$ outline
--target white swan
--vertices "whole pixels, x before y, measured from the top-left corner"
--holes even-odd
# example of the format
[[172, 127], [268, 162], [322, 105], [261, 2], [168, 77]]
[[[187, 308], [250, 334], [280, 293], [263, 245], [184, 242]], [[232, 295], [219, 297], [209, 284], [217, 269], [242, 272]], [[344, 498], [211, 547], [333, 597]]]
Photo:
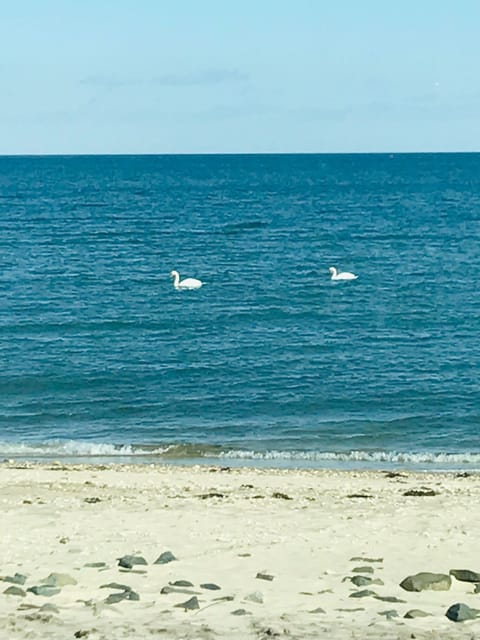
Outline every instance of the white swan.
[[358, 278], [358, 276], [350, 272], [340, 272], [338, 273], [336, 268], [335, 267], [331, 267], [330, 266], [329, 271], [331, 275], [331, 280], [353, 280]]
[[200, 288], [203, 284], [201, 280], [194, 278], [187, 278], [183, 280], [180, 280], [180, 276], [177, 270], [173, 270], [170, 275], [174, 278], [173, 285], [175, 289], [196, 289]]

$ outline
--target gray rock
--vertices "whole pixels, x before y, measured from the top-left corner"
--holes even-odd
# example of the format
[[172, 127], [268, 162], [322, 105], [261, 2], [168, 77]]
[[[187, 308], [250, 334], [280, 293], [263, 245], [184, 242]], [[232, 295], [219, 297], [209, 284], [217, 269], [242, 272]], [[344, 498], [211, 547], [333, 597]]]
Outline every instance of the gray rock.
[[36, 595], [41, 596], [50, 597], [60, 593], [61, 589], [57, 587], [49, 585], [36, 585], [27, 589], [28, 592], [32, 592]]
[[214, 583], [202, 583], [204, 584], [200, 584], [200, 588], [210, 590], [220, 590], [221, 588], [221, 587]]
[[406, 618], [411, 619], [415, 618], [426, 617], [430, 616], [432, 614], [430, 614], [418, 609], [412, 609], [408, 611], [407, 611], [403, 618]]
[[231, 612], [231, 615], [240, 616], [246, 615], [250, 615], [252, 614], [248, 611], [242, 608], [240, 608]]
[[19, 585], [24, 585], [26, 581], [27, 577], [23, 574], [15, 573], [14, 576], [7, 576], [2, 579], [6, 582], [7, 582]]
[[109, 595], [105, 598], [104, 602], [109, 605], [111, 604], [115, 604], [125, 599], [125, 593], [127, 592], [121, 592], [119, 593], [114, 593]]
[[388, 620], [398, 617], [399, 617], [399, 615], [397, 611], [392, 609], [393, 610], [388, 610], [380, 612], [379, 611], [379, 615], [381, 615], [385, 617]]
[[462, 581], [469, 582], [480, 583], [480, 573], [475, 572], [470, 570], [465, 570], [453, 569], [449, 571], [449, 574], [454, 576], [457, 580]]
[[155, 564], [164, 564], [168, 563], [172, 561], [176, 561], [177, 559], [173, 554], [173, 553], [169, 551], [165, 551], [160, 555], [154, 563]]
[[396, 597], [397, 596], [386, 596], [374, 595], [375, 599], [386, 602], [395, 603], [405, 603], [405, 601]]
[[365, 574], [365, 573], [369, 574], [373, 574], [374, 573], [374, 569], [370, 566], [363, 566], [359, 567], [352, 568], [352, 572], [355, 573]]
[[129, 590], [117, 593], [110, 594], [104, 601], [107, 604], [115, 604], [124, 600], [137, 601], [141, 600], [139, 594], [130, 589]]
[[24, 597], [26, 596], [26, 592], [24, 590], [17, 586], [9, 586], [3, 593], [6, 595], [16, 596], [20, 597]]
[[67, 574], [59, 573], [52, 573], [46, 578], [41, 580], [40, 582], [46, 585], [54, 587], [61, 587], [69, 585], [76, 585], [78, 581]]
[[359, 575], [358, 576], [354, 576], [348, 579], [356, 586], [359, 587], [370, 585], [373, 581], [373, 579], [367, 576], [363, 576]]
[[367, 589], [365, 590], [357, 591], [350, 594], [349, 597], [352, 598], [361, 598], [371, 596], [376, 596], [377, 594], [373, 591]]
[[269, 581], [273, 581], [274, 577], [275, 576], [262, 572], [260, 572], [256, 574], [256, 578], [259, 579]]
[[136, 565], [147, 565], [146, 560], [141, 556], [126, 555], [118, 559], [118, 566], [129, 569]]
[[244, 600], [250, 602], [252, 602], [258, 604], [263, 604], [264, 601], [262, 592], [256, 591], [245, 596]]
[[455, 622], [460, 622], [473, 619], [479, 617], [480, 611], [475, 609], [470, 608], [469, 606], [463, 603], [457, 603], [451, 606], [450, 606], [445, 615], [449, 619]]
[[438, 493], [432, 489], [428, 488], [423, 488], [423, 487], [419, 489], [414, 489], [408, 490], [402, 494], [405, 496], [410, 497], [430, 497], [438, 495]]
[[125, 591], [131, 591], [131, 587], [130, 586], [121, 584], [121, 583], [112, 582], [110, 583], [101, 585], [100, 588], [105, 588], [118, 590]]
[[480, 583], [476, 583], [478, 584], [475, 584], [473, 593], [480, 593]]
[[175, 587], [168, 585], [163, 587], [162, 588], [160, 592], [163, 595], [167, 595], [173, 593], [191, 595], [198, 595], [201, 593], [199, 592], [191, 589], [179, 587]]
[[358, 556], [350, 558], [350, 561], [355, 562], [362, 562], [377, 563], [381, 563], [383, 562], [383, 558], [379, 558], [359, 557]]
[[104, 568], [108, 566], [107, 563], [103, 562], [90, 562], [92, 563], [88, 563], [84, 564], [84, 567], [89, 568]]
[[311, 610], [308, 612], [312, 614], [322, 613], [326, 613], [325, 610], [320, 607], [315, 608], [317, 609]]
[[437, 574], [426, 572], [422, 572], [408, 577], [399, 584], [404, 589], [411, 592], [419, 592], [425, 590], [445, 591], [450, 589], [451, 583], [451, 579], [449, 575], [445, 574]]
[[197, 597], [193, 595], [193, 597], [186, 601], [185, 602], [174, 605], [175, 607], [179, 608], [183, 608], [185, 611], [190, 610], [195, 610], [200, 608], [199, 602]]
[[189, 581], [185, 580], [177, 580], [173, 582], [169, 582], [169, 585], [176, 587], [191, 587], [195, 586]]

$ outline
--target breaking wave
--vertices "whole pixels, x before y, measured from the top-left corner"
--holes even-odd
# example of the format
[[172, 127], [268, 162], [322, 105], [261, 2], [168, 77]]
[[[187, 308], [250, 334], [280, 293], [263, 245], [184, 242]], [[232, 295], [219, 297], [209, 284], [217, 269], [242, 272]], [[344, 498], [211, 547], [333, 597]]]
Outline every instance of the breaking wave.
[[51, 441], [39, 443], [0, 442], [0, 459], [46, 460], [54, 458], [67, 461], [77, 459], [84, 461], [101, 459], [113, 462], [121, 462], [128, 460], [139, 462], [181, 462], [185, 464], [224, 460], [230, 464], [268, 467], [339, 468], [365, 468], [377, 469], [403, 466], [410, 469], [449, 470], [480, 470], [480, 452], [408, 452], [353, 450], [340, 452], [318, 451], [267, 450], [263, 451], [230, 448], [217, 445], [187, 444], [117, 444], [82, 441]]

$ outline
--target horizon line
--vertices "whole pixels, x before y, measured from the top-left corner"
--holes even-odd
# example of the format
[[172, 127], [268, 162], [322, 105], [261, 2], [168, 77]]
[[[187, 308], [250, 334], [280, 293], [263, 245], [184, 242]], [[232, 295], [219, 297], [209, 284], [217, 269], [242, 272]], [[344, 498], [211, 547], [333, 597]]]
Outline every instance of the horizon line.
[[262, 152], [138, 152], [81, 152], [77, 153], [73, 152], [57, 153], [0, 153], [0, 158], [5, 158], [28, 157], [32, 158], [55, 157], [166, 157], [173, 157], [184, 156], [188, 157], [211, 156], [296, 156], [304, 155], [308, 156], [377, 155], [391, 156], [402, 155], [470, 155], [479, 154], [480, 150], [458, 150], [454, 151], [340, 151], [324, 152], [316, 151], [308, 152], [302, 151], [270, 152], [266, 151]]

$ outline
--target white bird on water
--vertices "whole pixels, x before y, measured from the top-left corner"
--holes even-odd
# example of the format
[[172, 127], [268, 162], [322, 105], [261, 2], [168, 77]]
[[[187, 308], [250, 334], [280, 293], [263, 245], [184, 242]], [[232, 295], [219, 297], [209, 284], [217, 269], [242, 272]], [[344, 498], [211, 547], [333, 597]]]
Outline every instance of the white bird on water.
[[173, 285], [175, 289], [196, 289], [200, 288], [203, 284], [201, 280], [194, 278], [188, 278], [181, 280], [178, 271], [174, 270], [170, 274], [174, 279]]
[[337, 272], [337, 270], [335, 267], [331, 267], [330, 266], [329, 271], [331, 275], [331, 280], [353, 280], [358, 278], [358, 276], [353, 273], [349, 272]]

